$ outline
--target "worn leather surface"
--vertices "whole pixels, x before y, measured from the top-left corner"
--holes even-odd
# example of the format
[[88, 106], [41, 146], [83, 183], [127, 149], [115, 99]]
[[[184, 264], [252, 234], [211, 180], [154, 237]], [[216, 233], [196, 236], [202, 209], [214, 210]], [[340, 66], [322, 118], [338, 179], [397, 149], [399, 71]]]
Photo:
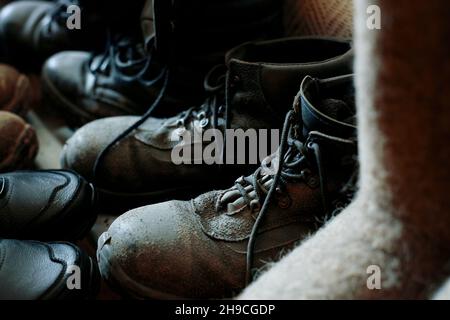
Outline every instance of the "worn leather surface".
[[38, 147], [38, 142], [36, 134], [33, 128], [29, 125], [21, 118], [11, 113], [0, 110], [0, 172], [15, 170], [22, 168], [30, 167], [37, 153]]
[[[95, 269], [90, 270], [90, 265], [86, 263], [87, 257], [76, 246], [66, 243], [41, 243], [33, 241], [26, 241], [8, 240], [0, 239], [0, 300], [30, 300], [79, 299], [87, 298], [91, 292], [95, 291], [98, 280], [96, 277]], [[74, 272], [67, 269], [74, 266], [81, 268], [81, 290], [69, 290], [67, 286], [68, 277]]]
[[93, 191], [84, 179], [72, 172], [66, 171], [18, 171], [0, 175], [0, 237], [5, 238], [47, 240], [74, 240], [81, 236], [91, 225], [96, 215], [93, 205]]

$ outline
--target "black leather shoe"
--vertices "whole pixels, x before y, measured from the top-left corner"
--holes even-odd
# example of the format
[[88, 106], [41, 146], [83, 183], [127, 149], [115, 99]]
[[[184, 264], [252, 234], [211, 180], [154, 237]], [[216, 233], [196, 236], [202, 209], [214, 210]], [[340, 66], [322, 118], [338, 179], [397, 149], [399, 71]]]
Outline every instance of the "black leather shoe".
[[80, 176], [70, 171], [17, 171], [17, 172], [0, 175], [0, 237], [5, 238], [45, 240], [73, 240], [80, 239], [92, 226], [97, 215], [94, 208], [95, 194], [93, 187]]
[[[56, 0], [54, 1], [20, 1], [11, 3], [2, 8], [0, 15], [0, 36], [3, 43], [7, 61], [30, 71], [40, 71], [43, 62], [52, 55], [63, 50], [91, 50], [103, 48], [107, 37], [107, 30], [115, 26], [122, 26], [135, 25], [134, 21], [138, 20], [143, 4], [143, 0], [135, 0], [127, 4], [124, 13], [122, 1], [116, 0]], [[67, 22], [72, 13], [68, 13], [68, 8], [72, 5], [77, 5], [81, 10], [81, 29], [71, 29], [67, 28]]]
[[93, 298], [98, 291], [100, 278], [97, 265], [93, 262], [91, 258], [74, 245], [67, 243], [45, 243], [30, 241], [6, 240], [0, 239], [0, 300], [48, 300], [81, 299]]

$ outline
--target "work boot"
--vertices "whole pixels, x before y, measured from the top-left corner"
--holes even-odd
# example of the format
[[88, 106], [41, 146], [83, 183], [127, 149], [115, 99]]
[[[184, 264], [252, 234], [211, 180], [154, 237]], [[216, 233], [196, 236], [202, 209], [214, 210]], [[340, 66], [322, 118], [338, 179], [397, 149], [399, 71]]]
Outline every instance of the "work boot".
[[54, 170], [52, 171], [17, 171], [12, 173], [0, 174], [0, 238], [45, 240], [65, 240], [69, 241], [78, 240], [91, 228], [96, 219], [95, 202], [95, 193], [93, 187], [77, 174], [69, 171]]
[[[31, 71], [40, 71], [43, 62], [52, 55], [63, 50], [91, 50], [103, 48], [105, 44], [108, 29], [115, 25], [127, 25], [139, 17], [138, 13], [142, 8], [143, 0], [126, 3], [128, 9], [124, 11], [120, 1], [88, 0], [57, 0], [52, 2], [46, 1], [19, 1], [7, 5], [0, 11], [0, 38], [3, 43], [6, 57], [10, 63]], [[70, 17], [76, 12], [70, 9], [71, 5], [77, 5], [81, 10], [79, 27], [69, 28], [68, 23], [77, 22]]]
[[121, 292], [132, 297], [165, 299], [178, 298], [229, 298], [240, 292], [252, 279], [254, 271], [263, 268], [266, 263], [275, 261], [314, 231], [339, 207], [342, 198], [346, 199], [345, 190], [355, 171], [356, 141], [356, 129], [352, 121], [355, 111], [351, 101], [346, 95], [352, 91], [352, 75], [323, 81], [308, 77], [303, 83], [301, 91], [301, 114], [297, 99], [293, 110], [288, 113], [284, 127], [281, 145], [278, 153], [271, 157], [251, 176], [239, 178], [233, 187], [226, 190], [209, 192], [189, 201], [172, 201], [139, 208], [120, 216], [100, 238], [97, 252], [101, 274], [110, 284]]
[[[211, 163], [189, 159], [183, 163], [176, 162], [174, 153], [182, 145], [184, 149], [195, 148], [201, 141], [185, 138], [189, 134], [192, 138], [209, 129], [217, 129], [221, 135], [228, 129], [280, 129], [283, 123], [283, 117], [297, 92], [299, 83], [306, 74], [324, 77], [350, 73], [352, 65], [352, 50], [349, 42], [320, 38], [291, 38], [264, 42], [247, 43], [232, 50], [227, 54], [226, 61], [227, 68], [214, 68], [205, 78], [205, 87], [210, 92], [204, 103], [167, 119], [128, 116], [97, 120], [80, 129], [67, 143], [62, 155], [62, 167], [73, 169], [97, 184], [102, 203], [112, 205], [112, 209], [129, 209], [142, 205], [172, 199], [188, 199], [205, 191], [228, 186], [236, 177], [251, 172], [267, 154], [256, 160], [238, 164], [233, 160], [222, 166], [220, 159]], [[205, 145], [211, 144], [205, 137]], [[273, 150], [278, 147], [278, 140]]]
[[147, 0], [141, 19], [142, 34], [118, 34], [113, 36], [105, 53], [96, 55], [86, 52], [76, 51], [62, 52], [50, 58], [43, 68], [43, 88], [50, 103], [64, 110], [70, 125], [77, 126], [105, 117], [142, 114], [152, 106], [153, 115], [159, 117], [173, 116], [188, 106], [200, 104], [205, 96], [203, 84], [204, 77], [208, 70], [215, 65], [223, 62], [225, 52], [236, 45], [250, 40], [265, 39], [277, 36], [281, 33], [281, 3], [277, 0], [247, 0], [243, 1], [205, 0], [174, 1], [172, 7], [169, 1]]
[[11, 113], [3, 111], [0, 111], [0, 172], [12, 171], [18, 169], [31, 167], [32, 165], [38, 150], [38, 141], [34, 129], [21, 118]]
[[0, 64], [0, 110], [12, 112], [20, 116], [25, 116], [31, 106], [33, 93], [29, 79], [27, 77], [8, 65]]
[[94, 298], [99, 288], [100, 279], [97, 266], [91, 258], [74, 245], [67, 243], [43, 243], [32, 241], [24, 241], [0, 239], [0, 287], [0, 300], [70, 300], [74, 299], [81, 300]]

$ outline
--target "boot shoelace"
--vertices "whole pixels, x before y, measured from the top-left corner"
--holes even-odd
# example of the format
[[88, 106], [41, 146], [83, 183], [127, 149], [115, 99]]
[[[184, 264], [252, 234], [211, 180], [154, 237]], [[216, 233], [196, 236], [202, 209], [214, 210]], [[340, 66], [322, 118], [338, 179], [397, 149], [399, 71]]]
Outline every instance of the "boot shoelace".
[[[205, 78], [205, 89], [210, 95], [201, 107], [193, 107], [181, 113], [178, 122], [179, 126], [184, 125], [194, 117], [199, 119], [202, 127], [206, 127], [209, 123], [209, 116], [212, 116], [214, 129], [218, 127], [219, 115], [225, 113], [225, 125], [228, 129], [228, 110], [226, 101], [222, 103], [225, 90], [225, 83], [226, 77], [224, 73], [221, 73], [218, 77], [215, 85], [212, 80], [213, 75], [224, 66], [216, 66], [209, 72]], [[103, 149], [96, 159], [93, 169], [93, 179], [96, 181], [98, 171], [104, 158], [111, 149], [117, 144], [145, 122], [152, 114], [154, 110], [160, 103], [167, 89], [169, 78], [169, 71], [166, 66], [157, 77], [149, 82], [151, 85], [163, 80], [163, 86], [154, 102], [142, 117], [131, 126], [123, 132], [115, 139]]]
[[[164, 68], [155, 76], [148, 80], [145, 78], [149, 73], [150, 66], [153, 64], [154, 56], [154, 37], [148, 43], [149, 52], [146, 54], [143, 42], [126, 35], [118, 35], [114, 37], [109, 29], [107, 32], [107, 42], [105, 51], [99, 55], [92, 54], [88, 63], [90, 70], [93, 74], [111, 72], [112, 75], [128, 81], [138, 81], [144, 84], [145, 86], [150, 87], [161, 81], [164, 76]], [[123, 72], [122, 70], [128, 71], [128, 73]]]
[[[251, 208], [257, 202], [262, 205], [258, 215], [253, 226], [247, 246], [246, 267], [246, 283], [249, 284], [253, 278], [252, 272], [254, 261], [255, 244], [259, 228], [264, 218], [267, 214], [269, 206], [276, 192], [281, 192], [280, 189], [290, 180], [308, 179], [309, 174], [309, 170], [304, 170], [310, 165], [305, 163], [311, 154], [315, 159], [318, 172], [321, 191], [322, 202], [324, 213], [328, 213], [328, 203], [326, 185], [326, 179], [324, 171], [321, 153], [319, 144], [315, 142], [311, 142], [304, 143], [294, 137], [289, 137], [295, 119], [296, 113], [292, 110], [287, 114], [283, 129], [281, 140], [281, 144], [279, 148], [278, 165], [269, 190], [265, 189], [260, 183], [262, 166], [251, 176], [235, 183], [235, 186]], [[252, 200], [242, 183], [247, 183], [252, 185], [256, 195], [256, 201]]]

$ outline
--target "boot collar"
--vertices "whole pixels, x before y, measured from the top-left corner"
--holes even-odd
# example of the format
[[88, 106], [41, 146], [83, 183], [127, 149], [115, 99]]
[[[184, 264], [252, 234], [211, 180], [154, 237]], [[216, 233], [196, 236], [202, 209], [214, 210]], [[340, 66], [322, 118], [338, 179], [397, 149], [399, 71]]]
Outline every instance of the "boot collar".
[[[303, 79], [299, 93], [296, 99], [294, 108], [301, 109], [301, 120], [303, 127], [303, 135], [305, 136], [312, 131], [318, 131], [325, 134], [345, 138], [356, 137], [356, 125], [345, 119], [339, 119], [339, 117], [328, 115], [317, 106], [320, 99], [330, 98], [330, 93], [333, 98], [341, 97], [354, 97], [354, 89], [353, 84], [354, 76], [351, 74], [322, 80], [313, 78], [308, 76]], [[353, 100], [349, 106], [353, 112], [352, 117], [356, 112]], [[338, 96], [333, 95], [335, 92]]]
[[292, 100], [298, 92], [298, 83], [306, 76], [310, 74], [321, 77], [352, 73], [353, 50], [350, 42], [342, 40], [320, 37], [296, 37], [258, 42], [249, 42], [235, 48], [227, 53], [225, 61], [228, 68], [227, 101], [232, 111], [237, 109], [236, 114], [246, 114], [249, 106], [260, 114], [265, 114], [273, 121], [278, 117], [276, 124], [278, 127], [283, 121], [283, 115], [287, 113], [292, 105]]

